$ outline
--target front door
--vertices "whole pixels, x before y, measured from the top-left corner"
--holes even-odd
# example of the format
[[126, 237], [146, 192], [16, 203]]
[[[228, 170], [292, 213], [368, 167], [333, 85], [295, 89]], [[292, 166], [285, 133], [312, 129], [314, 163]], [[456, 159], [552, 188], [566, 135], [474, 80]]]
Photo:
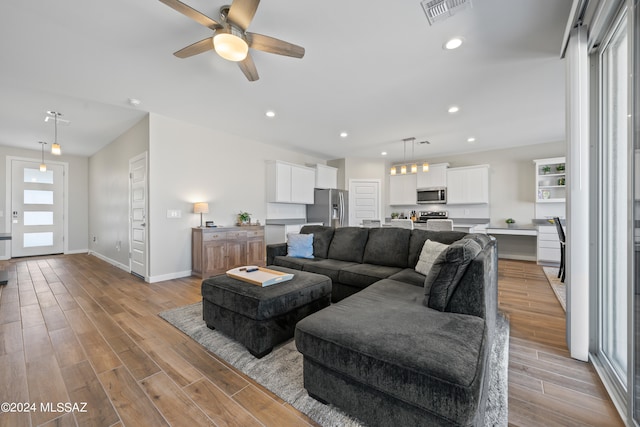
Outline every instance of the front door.
[[13, 159], [11, 163], [11, 209], [12, 257], [35, 256], [62, 253], [64, 249], [64, 220], [63, 216], [64, 192], [64, 166], [60, 164], [47, 164], [47, 171], [40, 171], [38, 162]]
[[143, 154], [135, 157], [130, 160], [130, 254], [130, 268], [132, 273], [144, 279], [147, 278], [147, 212], [146, 204], [147, 184], [147, 156], [145, 152]]

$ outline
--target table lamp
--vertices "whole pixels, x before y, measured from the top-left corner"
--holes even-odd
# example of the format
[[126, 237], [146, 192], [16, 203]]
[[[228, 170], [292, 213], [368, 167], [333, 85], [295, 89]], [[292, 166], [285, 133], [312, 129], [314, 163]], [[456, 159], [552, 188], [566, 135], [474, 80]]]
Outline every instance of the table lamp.
[[203, 228], [203, 221], [202, 214], [205, 213], [209, 213], [209, 207], [208, 203], [204, 202], [196, 202], [198, 203], [194, 203], [194, 213], [199, 213], [201, 222], [200, 224], [200, 228]]

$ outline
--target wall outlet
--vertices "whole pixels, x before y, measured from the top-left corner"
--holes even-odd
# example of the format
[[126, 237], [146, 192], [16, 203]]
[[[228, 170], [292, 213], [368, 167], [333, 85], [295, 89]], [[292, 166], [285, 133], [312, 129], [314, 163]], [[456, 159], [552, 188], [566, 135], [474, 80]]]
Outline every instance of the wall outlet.
[[180, 218], [181, 218], [181, 210], [173, 210], [169, 209], [171, 210], [167, 210], [167, 218], [173, 219]]
[[97, 244], [98, 240], [97, 236], [93, 236], [93, 239], [92, 239], [95, 244], [96, 242]]

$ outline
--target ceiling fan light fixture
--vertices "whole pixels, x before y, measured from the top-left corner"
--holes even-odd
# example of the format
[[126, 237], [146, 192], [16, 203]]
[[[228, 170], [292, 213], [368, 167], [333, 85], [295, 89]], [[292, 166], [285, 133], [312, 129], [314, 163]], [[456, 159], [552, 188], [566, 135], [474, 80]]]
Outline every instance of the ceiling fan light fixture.
[[231, 25], [228, 30], [218, 30], [213, 38], [214, 49], [219, 56], [230, 61], [237, 62], [243, 61], [248, 55], [249, 46], [242, 36], [242, 32]]

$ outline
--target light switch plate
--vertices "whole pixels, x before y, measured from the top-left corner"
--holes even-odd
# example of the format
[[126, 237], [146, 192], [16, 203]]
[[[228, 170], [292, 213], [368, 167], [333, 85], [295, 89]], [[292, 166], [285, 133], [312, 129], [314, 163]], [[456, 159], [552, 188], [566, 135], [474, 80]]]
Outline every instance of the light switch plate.
[[173, 219], [180, 218], [181, 218], [181, 210], [173, 210], [169, 209], [171, 210], [167, 210], [167, 218]]

